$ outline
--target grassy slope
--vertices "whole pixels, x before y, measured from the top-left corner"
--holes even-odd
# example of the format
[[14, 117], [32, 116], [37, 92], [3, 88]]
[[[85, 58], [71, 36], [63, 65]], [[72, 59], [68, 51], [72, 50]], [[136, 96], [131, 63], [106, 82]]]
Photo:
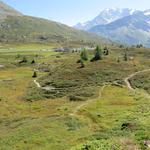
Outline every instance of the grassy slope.
[[[124, 150], [126, 146], [131, 149], [138, 147], [138, 148], [143, 147], [143, 140], [150, 138], [149, 130], [150, 126], [149, 122], [150, 111], [149, 113], [150, 101], [141, 94], [132, 93], [127, 89], [114, 86], [107, 86], [102, 93], [102, 98], [95, 100], [101, 85], [105, 82], [105, 72], [117, 72], [117, 78], [123, 78], [132, 72], [149, 67], [149, 62], [147, 54], [149, 53], [149, 49], [132, 49], [129, 53], [135, 57], [135, 62], [125, 62], [121, 61], [118, 65], [117, 60], [118, 56], [122, 55], [122, 50], [117, 48], [113, 49], [109, 57], [106, 57], [103, 61], [94, 63], [87, 62], [86, 67], [82, 70], [77, 68], [76, 60], [79, 58], [79, 54], [74, 53], [61, 55], [57, 53], [42, 50], [47, 49], [51, 49], [51, 47], [43, 46], [36, 50], [39, 46], [30, 45], [30, 52], [26, 46], [21, 46], [11, 49], [7, 49], [7, 52], [3, 53], [4, 47], [0, 50], [0, 64], [7, 66], [0, 71], [0, 145], [0, 149], [5, 150], [13, 149], [18, 150], [28, 149], [35, 150], [33, 149], [46, 150], [52, 149], [59, 150], [65, 150], [76, 147], [72, 149], [80, 149], [85, 147], [81, 144], [85, 144], [95, 146], [95, 141], [99, 147], [104, 147], [110, 149], [114, 144], [121, 147]], [[66, 72], [70, 74], [73, 82], [76, 79], [81, 79], [82, 83], [78, 82], [81, 87], [81, 84], [89, 83], [88, 76], [100, 83], [93, 87], [90, 83], [88, 86], [93, 91], [95, 91], [95, 96], [89, 99], [94, 99], [93, 103], [88, 104], [82, 108], [77, 114], [79, 116], [70, 116], [69, 114], [78, 106], [83, 103], [79, 101], [71, 102], [65, 97], [55, 100], [40, 98], [42, 100], [30, 102], [24, 101], [22, 97], [24, 96], [29, 88], [29, 85], [36, 89], [32, 79], [33, 69], [37, 67], [36, 65], [31, 65], [30, 62], [34, 57], [35, 59], [37, 63], [45, 63], [46, 67], [50, 65], [61, 65], [65, 63], [64, 70], [56, 70], [55, 77], [55, 82], [67, 80], [65, 76]], [[26, 64], [19, 66], [14, 63], [19, 60], [16, 56], [20, 53], [21, 57], [26, 56], [30, 61]], [[127, 122], [131, 123], [135, 126], [121, 131], [121, 125]], [[112, 80], [116, 80], [116, 75], [112, 74], [111, 75]], [[96, 76], [91, 76], [89, 73], [94, 74], [96, 71]], [[42, 77], [46, 73], [41, 72]], [[80, 76], [84, 73], [84, 77]], [[99, 80], [100, 76], [103, 80]], [[86, 142], [88, 141], [92, 141], [92, 143]], [[38, 53], [38, 58], [35, 57]]]
[[[86, 67], [82, 69], [81, 70], [80, 65], [75, 62], [80, 58], [80, 54], [79, 53], [71, 54], [67, 54], [63, 55], [59, 54], [58, 55], [57, 57], [53, 56], [53, 60], [52, 58], [48, 63], [47, 61], [47, 65], [39, 65], [38, 69], [44, 68], [48, 68], [50, 75], [48, 75], [39, 79], [39, 82], [44, 86], [52, 86], [57, 88], [53, 92], [37, 91], [36, 89], [31, 88], [28, 93], [27, 98], [31, 99], [33, 94], [34, 95], [39, 95], [39, 93], [45, 97], [54, 98], [66, 96], [71, 97], [75, 97], [78, 99], [83, 99], [81, 100], [87, 99], [87, 97], [93, 96], [95, 92], [95, 89], [91, 90], [91, 88], [97, 86], [101, 86], [105, 83], [112, 82], [116, 82], [122, 84], [125, 77], [130, 73], [130, 74], [137, 71], [137, 70], [141, 70], [146, 67], [149, 67], [149, 62], [146, 54], [149, 53], [149, 49], [145, 49], [143, 53], [143, 49], [131, 49], [128, 53], [129, 56], [133, 56], [135, 59], [132, 61], [127, 62], [121, 61], [121, 63], [117, 62], [118, 57], [123, 56], [123, 50], [119, 49], [115, 49], [111, 51], [111, 55], [107, 57], [104, 57], [102, 61], [100, 62], [96, 62], [92, 63], [88, 61], [84, 63]], [[91, 58], [93, 54], [92, 53], [88, 55]], [[141, 59], [142, 57], [146, 59]], [[141, 54], [145, 53], [145, 55]], [[32, 92], [30, 92], [31, 90], [32, 89]]]
[[1, 1], [0, 2], [0, 11], [1, 9], [0, 14], [0, 21], [6, 18], [8, 16], [6, 15], [17, 16], [21, 16], [22, 14], [11, 7], [7, 5]]
[[136, 88], [143, 89], [149, 93], [150, 93], [150, 72], [146, 72], [148, 73], [144, 73], [136, 76], [132, 79], [130, 80], [132, 81], [130, 81], [133, 87]]
[[[85, 117], [91, 118], [91, 122], [93, 127], [94, 132], [93, 137], [95, 137], [95, 141], [97, 141], [98, 139], [99, 144], [95, 145], [94, 146], [94, 141], [90, 143], [91, 142], [84, 143], [92, 147], [91, 149], [94, 150], [101, 148], [101, 150], [111, 149], [115, 146], [115, 150], [126, 149], [133, 149], [138, 148], [138, 144], [142, 143], [142, 140], [150, 136], [149, 131], [150, 126], [147, 119], [149, 119], [149, 113], [148, 108], [150, 105], [150, 101], [146, 98], [142, 97], [142, 95], [135, 94], [131, 92], [130, 93], [127, 89], [119, 88], [120, 87], [107, 86], [103, 92], [102, 94], [102, 98], [91, 104], [83, 109], [80, 113], [81, 114]], [[121, 130], [123, 122], [124, 123], [130, 123], [134, 126]], [[77, 146], [76, 150], [80, 150], [86, 146], [83, 145], [81, 146]], [[107, 144], [103, 145], [103, 142]], [[91, 141], [90, 138], [87, 140]]]
[[77, 30], [68, 26], [52, 21], [47, 20], [45, 19], [27, 16], [23, 15], [19, 12], [12, 8], [6, 4], [0, 1], [0, 42], [14, 42], [18, 43], [21, 42], [27, 42], [25, 43], [32, 42], [44, 42], [49, 43], [47, 42], [58, 44], [65, 44], [65, 46], [69, 46], [67, 44], [73, 43], [75, 44], [84, 45], [84, 43], [94, 44], [94, 42], [103, 44], [110, 43], [110, 41], [106, 40], [106, 39], [96, 35], [82, 31]]
[[84, 43], [95, 43], [93, 42], [100, 43], [104, 43], [102, 44], [109, 42], [105, 39], [100, 37], [93, 34], [82, 31], [77, 30], [62, 24], [47, 20], [33, 17], [25, 16], [8, 16], [5, 20], [1, 22], [0, 35], [0, 39], [1, 41], [12, 42], [42, 42], [61, 43], [67, 42], [71, 41], [72, 42]]

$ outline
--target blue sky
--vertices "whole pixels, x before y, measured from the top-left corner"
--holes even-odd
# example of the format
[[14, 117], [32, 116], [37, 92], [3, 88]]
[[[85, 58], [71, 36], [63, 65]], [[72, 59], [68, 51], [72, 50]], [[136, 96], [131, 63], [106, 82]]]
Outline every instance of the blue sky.
[[47, 19], [53, 20], [64, 23], [69, 25], [73, 25], [79, 22], [84, 22], [88, 20], [92, 19], [99, 14], [100, 11], [105, 8], [119, 7], [120, 8], [133, 8], [141, 10], [148, 9], [150, 9], [150, 0], [4, 0], [2, 1], [10, 5], [25, 14], [28, 15], [46, 18]]

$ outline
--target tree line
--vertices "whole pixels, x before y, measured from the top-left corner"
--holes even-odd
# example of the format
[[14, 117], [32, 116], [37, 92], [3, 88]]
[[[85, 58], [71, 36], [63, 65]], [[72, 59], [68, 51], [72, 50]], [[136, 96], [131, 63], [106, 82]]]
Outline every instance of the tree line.
[[[99, 46], [97, 46], [94, 52], [94, 54], [91, 60], [90, 58], [91, 63], [92, 62], [98, 61], [103, 59], [103, 56], [108, 56], [110, 53], [110, 49], [109, 51], [108, 47], [105, 46], [103, 49]], [[81, 52], [80, 55], [80, 59], [76, 62], [81, 64], [80, 68], [84, 68], [85, 66], [84, 62], [89, 60], [89, 57], [88, 50], [84, 48]], [[123, 55], [123, 59], [124, 61], [128, 61], [128, 52], [127, 54], [128, 48], [126, 48]], [[117, 62], [120, 62], [120, 59], [118, 58]]]

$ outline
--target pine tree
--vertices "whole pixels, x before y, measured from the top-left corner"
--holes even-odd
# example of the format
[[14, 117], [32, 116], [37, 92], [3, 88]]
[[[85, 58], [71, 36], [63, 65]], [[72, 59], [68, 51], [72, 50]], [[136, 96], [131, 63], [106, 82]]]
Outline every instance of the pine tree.
[[81, 56], [80, 54], [81, 60], [87, 61], [88, 59], [88, 53], [86, 49], [83, 49], [81, 52]]
[[137, 44], [137, 46], [135, 47], [140, 48], [144, 46], [141, 44]]
[[32, 77], [35, 78], [37, 77], [37, 74], [35, 70]]
[[31, 64], [35, 64], [35, 60], [33, 59], [31, 63]]
[[95, 51], [95, 55], [93, 59], [90, 61], [95, 61], [102, 60], [102, 52], [101, 48], [98, 47], [100, 46], [97, 46]]

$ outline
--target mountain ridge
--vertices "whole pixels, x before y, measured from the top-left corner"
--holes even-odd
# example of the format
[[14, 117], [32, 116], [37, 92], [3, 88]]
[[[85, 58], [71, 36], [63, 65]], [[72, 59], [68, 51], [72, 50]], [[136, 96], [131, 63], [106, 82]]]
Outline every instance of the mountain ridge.
[[[110, 23], [111, 24], [103, 25], [99, 25], [92, 28], [88, 31], [95, 33], [100, 34], [107, 38], [111, 39], [111, 40], [120, 42], [132, 45], [134, 44], [138, 44], [140, 43], [146, 46], [150, 47], [150, 42], [149, 44], [150, 38], [150, 18], [149, 13], [150, 11], [146, 10], [147, 11], [142, 12], [122, 18]], [[146, 12], [146, 16], [145, 14]]]
[[26, 16], [0, 1], [0, 42], [51, 42], [56, 43], [58, 44], [70, 42], [77, 42], [82, 44], [87, 43], [100, 43], [102, 44], [111, 42], [93, 33], [92, 34], [84, 31], [77, 30], [66, 25], [57, 22], [35, 17], [30, 16]]
[[125, 8], [122, 9], [118, 8], [114, 8], [112, 9], [106, 9], [100, 12], [100, 15], [99, 15], [95, 18], [94, 19], [83, 24], [79, 24], [76, 26], [75, 27], [80, 29], [83, 30], [88, 31], [92, 33], [95, 33], [113, 41], [125, 44], [134, 45], [138, 44], [142, 44], [145, 46], [150, 47], [150, 9], [142, 11], [133, 9]]
[[84, 30], [88, 30], [93, 27], [99, 25], [105, 25], [112, 22], [127, 16], [134, 14], [139, 12], [139, 10], [126, 8], [108, 8], [103, 10], [99, 13], [100, 14], [93, 19], [84, 23], [78, 23], [77, 25], [73, 26], [78, 29]]
[[8, 16], [21, 16], [24, 15], [10, 6], [1, 1], [0, 2], [0, 19], [4, 19]]

